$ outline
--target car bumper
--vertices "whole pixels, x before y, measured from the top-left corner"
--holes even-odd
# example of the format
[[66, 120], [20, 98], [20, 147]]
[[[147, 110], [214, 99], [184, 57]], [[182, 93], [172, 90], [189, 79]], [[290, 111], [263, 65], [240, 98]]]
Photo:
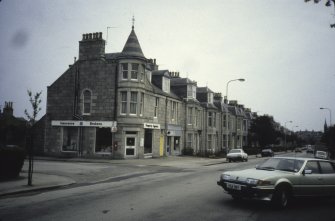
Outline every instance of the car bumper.
[[[234, 183], [221, 180], [216, 183], [220, 186], [229, 194], [243, 198], [246, 198], [260, 200], [269, 201], [273, 198], [272, 197], [274, 191], [274, 187], [272, 186], [253, 186], [246, 184]], [[227, 185], [229, 184], [233, 184], [237, 185], [240, 189], [236, 189], [228, 188]]]
[[244, 158], [241, 156], [227, 156], [226, 159], [229, 160], [236, 161], [241, 160]]

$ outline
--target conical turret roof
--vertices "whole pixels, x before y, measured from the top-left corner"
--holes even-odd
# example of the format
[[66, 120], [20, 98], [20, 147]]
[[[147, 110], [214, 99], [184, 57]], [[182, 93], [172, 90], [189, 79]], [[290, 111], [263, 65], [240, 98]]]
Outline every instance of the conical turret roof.
[[145, 58], [138, 40], [134, 30], [134, 27], [132, 27], [132, 30], [122, 51], [122, 54], [128, 56], [133, 56]]

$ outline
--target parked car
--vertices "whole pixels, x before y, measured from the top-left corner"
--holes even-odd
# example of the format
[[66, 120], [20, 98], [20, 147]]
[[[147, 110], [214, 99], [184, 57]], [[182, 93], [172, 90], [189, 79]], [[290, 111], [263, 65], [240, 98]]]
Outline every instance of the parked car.
[[294, 149], [295, 152], [302, 152], [302, 149], [297, 147], [297, 148]]
[[234, 149], [230, 150], [226, 157], [226, 160], [230, 162], [233, 161], [248, 161], [248, 154], [243, 151], [243, 149]]
[[314, 153], [314, 149], [312, 147], [308, 147], [306, 151], [306, 153]]
[[310, 158], [278, 157], [274, 157], [267, 160], [255, 168], [237, 171], [228, 171], [221, 174], [218, 182], [217, 183], [229, 194], [235, 199], [239, 199], [246, 198], [270, 201], [278, 207], [285, 208], [290, 202], [293, 197], [298, 197], [335, 196], [335, 163], [327, 160]]
[[324, 159], [328, 159], [328, 153], [325, 151], [316, 151], [315, 156], [315, 158]]
[[261, 152], [261, 156], [263, 157], [267, 157], [268, 156], [273, 157], [274, 155], [274, 151], [273, 153], [272, 149], [263, 149]]

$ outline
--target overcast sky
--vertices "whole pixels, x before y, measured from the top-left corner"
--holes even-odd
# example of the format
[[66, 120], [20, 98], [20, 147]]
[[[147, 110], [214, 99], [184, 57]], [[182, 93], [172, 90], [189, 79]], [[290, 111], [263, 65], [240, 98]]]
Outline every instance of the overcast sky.
[[181, 1], [141, 0], [137, 1], [123, 0], [80, 1], [76, 0], [1, 0], [0, 6], [0, 104], [3, 108], [5, 100], [14, 102], [14, 116], [24, 116], [24, 109], [31, 110], [26, 90], [30, 88], [33, 92], [42, 91], [43, 97], [41, 116], [45, 114], [47, 88], [63, 73], [78, 55], [78, 45], [83, 33], [102, 32], [106, 40], [107, 25], [114, 28], [109, 29], [106, 53], [121, 52], [131, 30], [132, 16], [135, 15], [135, 30], [143, 52], [146, 58], [156, 58], [160, 68], [172, 71], [179, 71], [181, 76], [195, 80], [200, 87], [206, 86], [216, 92], [226, 93], [226, 84], [230, 79], [245, 78], [246, 82], [233, 82], [229, 84], [229, 100], [235, 100], [261, 115], [266, 114], [272, 115], [276, 121], [283, 125], [292, 119], [292, 124], [286, 124], [290, 130], [323, 130], [325, 119], [329, 125], [329, 111], [318, 109], [322, 107], [330, 108], [333, 112], [332, 122], [335, 123], [335, 28], [331, 29], [330, 24], [335, 22], [334, 7], [325, 7], [323, 2], [316, 4], [312, 2], [306, 3], [302, 0], [231, 0]]

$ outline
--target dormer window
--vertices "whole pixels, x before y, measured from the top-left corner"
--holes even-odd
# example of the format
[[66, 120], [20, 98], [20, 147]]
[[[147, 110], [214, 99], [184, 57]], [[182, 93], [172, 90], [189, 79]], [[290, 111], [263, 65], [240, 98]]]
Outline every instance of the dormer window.
[[208, 93], [208, 103], [213, 103], [213, 93]]
[[196, 86], [194, 85], [187, 85], [187, 98], [190, 99], [196, 99]]
[[165, 77], [163, 77], [162, 80], [162, 90], [167, 93], [170, 93], [170, 79]]

